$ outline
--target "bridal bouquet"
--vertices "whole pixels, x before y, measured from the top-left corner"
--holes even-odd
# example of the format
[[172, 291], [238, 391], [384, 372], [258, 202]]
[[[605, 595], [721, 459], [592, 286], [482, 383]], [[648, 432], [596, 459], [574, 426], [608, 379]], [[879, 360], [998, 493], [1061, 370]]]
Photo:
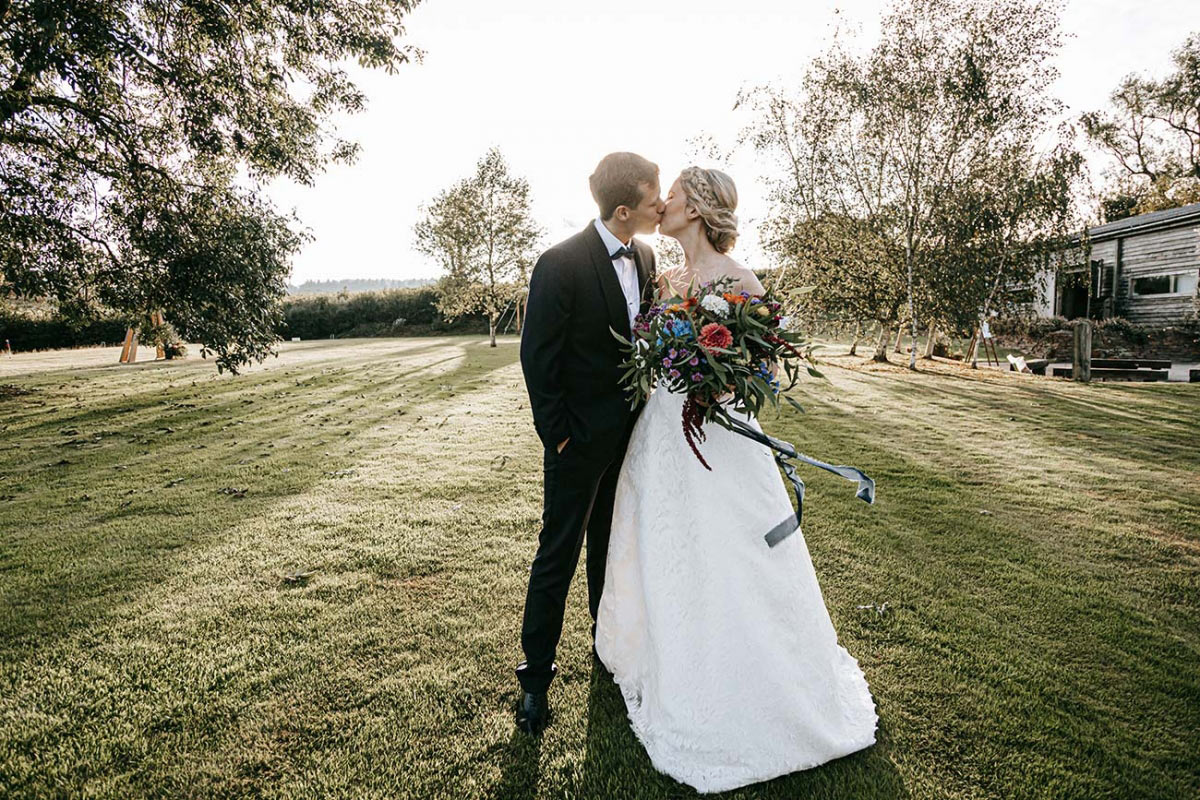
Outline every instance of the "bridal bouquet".
[[[802, 367], [813, 376], [822, 377], [812, 364], [813, 345], [789, 328], [789, 319], [783, 312], [783, 304], [770, 293], [758, 295], [730, 292], [732, 279], [723, 279], [651, 307], [635, 319], [630, 340], [613, 331], [627, 352], [622, 383], [631, 394], [634, 407], [646, 401], [652, 388], [662, 383], [668, 390], [686, 395], [682, 417], [684, 437], [702, 464], [708, 468], [695, 443], [704, 440], [703, 423], [714, 422], [733, 431], [738, 427], [729, 411], [757, 416], [766, 405], [778, 408], [780, 396], [799, 409], [799, 404], [786, 394], [798, 381]], [[787, 384], [781, 385], [780, 372]]]

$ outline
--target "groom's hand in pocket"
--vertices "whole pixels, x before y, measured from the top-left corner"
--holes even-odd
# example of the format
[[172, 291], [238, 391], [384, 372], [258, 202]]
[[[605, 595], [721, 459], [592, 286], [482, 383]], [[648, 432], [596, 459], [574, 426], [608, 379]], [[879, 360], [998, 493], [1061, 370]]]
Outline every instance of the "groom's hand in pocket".
[[567, 444], [570, 440], [569, 436], [567, 439], [565, 439], [557, 445], [557, 453], [560, 455]]

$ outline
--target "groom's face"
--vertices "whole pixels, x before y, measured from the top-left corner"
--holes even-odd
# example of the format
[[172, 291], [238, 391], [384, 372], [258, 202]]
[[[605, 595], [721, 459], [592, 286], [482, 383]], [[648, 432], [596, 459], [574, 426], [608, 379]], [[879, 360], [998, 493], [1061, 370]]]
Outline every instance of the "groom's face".
[[641, 184], [642, 197], [637, 207], [630, 210], [630, 221], [634, 228], [634, 233], [651, 234], [655, 232], [660, 221], [665, 207], [660, 195], [660, 186], [657, 180], [652, 184]]

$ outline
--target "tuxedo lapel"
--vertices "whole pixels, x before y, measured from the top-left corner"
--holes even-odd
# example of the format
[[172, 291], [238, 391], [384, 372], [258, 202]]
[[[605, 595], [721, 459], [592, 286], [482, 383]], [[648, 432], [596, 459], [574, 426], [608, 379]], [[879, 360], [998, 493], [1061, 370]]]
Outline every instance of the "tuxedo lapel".
[[613, 329], [627, 338], [631, 333], [624, 294], [611, 259], [600, 235], [590, 224], [587, 230], [588, 249], [603, 293]]
[[645, 311], [649, 302], [651, 301], [650, 289], [651, 279], [641, 248], [635, 244], [634, 249], [635, 250], [634, 259], [637, 269], [640, 303], [640, 310]]

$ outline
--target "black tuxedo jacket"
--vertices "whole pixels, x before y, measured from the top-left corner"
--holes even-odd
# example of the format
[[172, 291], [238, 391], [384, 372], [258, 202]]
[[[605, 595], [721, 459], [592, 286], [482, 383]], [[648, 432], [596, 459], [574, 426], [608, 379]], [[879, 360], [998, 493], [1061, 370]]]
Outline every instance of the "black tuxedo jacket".
[[[536, 431], [546, 447], [554, 447], [565, 439], [580, 443], [621, 437], [631, 419], [630, 401], [619, 383], [619, 365], [625, 356], [609, 327], [628, 338], [630, 329], [625, 300], [613, 263], [594, 224], [589, 224], [584, 230], [547, 250], [538, 260], [531, 275], [526, 316], [519, 350]], [[633, 239], [642, 310], [648, 307], [656, 266], [652, 248]]]

